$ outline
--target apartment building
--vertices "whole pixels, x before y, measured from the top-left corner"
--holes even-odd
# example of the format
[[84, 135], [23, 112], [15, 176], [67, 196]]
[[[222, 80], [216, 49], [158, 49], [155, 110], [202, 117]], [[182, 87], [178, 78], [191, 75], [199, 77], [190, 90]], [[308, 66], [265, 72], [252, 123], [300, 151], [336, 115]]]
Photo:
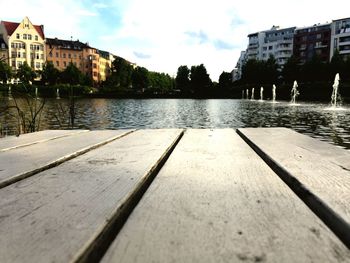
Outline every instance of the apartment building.
[[106, 51], [98, 50], [99, 56], [99, 82], [105, 81], [107, 78], [111, 73], [112, 61], [113, 55]]
[[58, 70], [63, 70], [71, 63], [75, 65], [81, 72], [91, 77], [92, 80], [95, 84], [99, 82], [99, 54], [98, 50], [94, 48], [89, 46], [88, 43], [83, 43], [78, 40], [66, 40], [55, 38], [46, 38], [46, 45], [47, 61], [51, 61]]
[[4, 21], [1, 21], [0, 28], [0, 36], [3, 40], [6, 49], [7, 45], [7, 62], [14, 70], [18, 69], [25, 61], [32, 69], [37, 71], [42, 69], [46, 59], [45, 54], [45, 44], [44, 25], [33, 25], [27, 16], [20, 23]]
[[247, 51], [241, 51], [240, 56], [237, 62], [235, 69], [231, 72], [232, 74], [232, 80], [235, 81], [241, 79], [242, 75], [242, 68], [245, 63], [247, 59]]
[[332, 33], [331, 38], [330, 59], [334, 54], [335, 51], [338, 50], [340, 55], [344, 57], [345, 59], [349, 59], [350, 57], [350, 18], [345, 18], [343, 19], [333, 20], [331, 27], [331, 31]]
[[295, 30], [294, 39], [293, 55], [300, 61], [300, 64], [304, 64], [305, 62], [309, 61], [316, 55], [324, 62], [329, 61], [331, 57], [330, 53], [331, 47], [331, 23], [327, 23], [323, 24], [319, 24], [308, 27], [298, 28]]
[[82, 73], [85, 67], [84, 63], [83, 50], [85, 48], [89, 48], [88, 45], [77, 40], [76, 41], [68, 40], [64, 40], [56, 38], [46, 38], [46, 56], [48, 62], [52, 62], [55, 67], [61, 71], [65, 69], [69, 64], [69, 63], [73, 63]]
[[264, 31], [264, 40], [262, 44], [262, 49], [261, 53], [260, 60], [267, 60], [271, 55], [276, 59], [276, 63], [282, 68], [283, 66], [292, 55], [293, 53], [293, 39], [295, 27], [285, 28], [281, 29], [277, 26], [273, 26], [270, 30]]

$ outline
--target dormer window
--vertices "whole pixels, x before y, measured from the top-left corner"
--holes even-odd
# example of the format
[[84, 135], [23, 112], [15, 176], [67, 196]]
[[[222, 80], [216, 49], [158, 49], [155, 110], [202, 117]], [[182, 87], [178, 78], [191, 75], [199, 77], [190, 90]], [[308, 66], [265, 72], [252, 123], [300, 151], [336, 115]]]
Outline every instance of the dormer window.
[[38, 37], [39, 36], [35, 35], [35, 41], [38, 41]]
[[31, 40], [32, 40], [32, 35], [30, 34], [28, 34], [28, 39]]
[[18, 33], [16, 33], [16, 39], [20, 39], [20, 34]]

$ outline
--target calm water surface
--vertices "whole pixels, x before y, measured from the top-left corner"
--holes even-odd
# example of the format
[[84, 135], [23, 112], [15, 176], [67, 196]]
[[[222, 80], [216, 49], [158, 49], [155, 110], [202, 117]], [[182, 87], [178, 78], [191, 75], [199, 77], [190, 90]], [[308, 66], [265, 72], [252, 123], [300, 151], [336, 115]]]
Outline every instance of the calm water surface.
[[[93, 129], [116, 129], [139, 128], [229, 128], [252, 127], [287, 127], [306, 134], [345, 148], [350, 149], [350, 105], [343, 105], [344, 110], [335, 111], [325, 110], [330, 105], [319, 103], [301, 103], [297, 106], [292, 106], [287, 102], [272, 103], [268, 101], [260, 102], [261, 101], [222, 99], [197, 100], [191, 99], [145, 99], [141, 100], [125, 99], [81, 99], [76, 102], [76, 128]], [[67, 107], [68, 103], [65, 99], [56, 100], [52, 99], [47, 101], [41, 122], [41, 129], [62, 129], [67, 127], [58, 124], [57, 120], [58, 113], [57, 106]], [[0, 121], [9, 135], [14, 132], [16, 123], [14, 119], [0, 113]], [[4, 104], [9, 103], [8, 98], [0, 98], [0, 103]]]

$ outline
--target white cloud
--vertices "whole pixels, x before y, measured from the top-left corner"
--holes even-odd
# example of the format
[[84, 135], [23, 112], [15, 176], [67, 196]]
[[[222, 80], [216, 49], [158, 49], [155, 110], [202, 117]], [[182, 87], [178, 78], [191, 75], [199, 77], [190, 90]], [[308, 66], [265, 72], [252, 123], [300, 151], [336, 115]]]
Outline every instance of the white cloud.
[[[0, 19], [18, 21], [27, 15], [33, 23], [44, 24], [46, 35], [64, 38], [78, 38], [83, 41], [92, 43], [95, 47], [112, 52], [149, 69], [175, 74], [179, 65], [196, 65], [203, 62], [213, 80], [217, 80], [222, 70], [231, 71], [235, 65], [241, 50], [245, 49], [247, 44], [247, 34], [268, 29], [275, 25], [283, 27], [298, 26], [307, 26], [349, 16], [348, 7], [348, 0], [339, 0], [335, 3], [324, 3], [314, 0], [296, 0], [292, 1], [282, 0], [251, 1], [223, 0], [210, 1], [204, 0], [130, 0], [126, 1], [116, 0], [94, 2], [83, 0], [53, 0], [49, 3], [45, 0], [17, 0], [15, 4], [8, 0], [0, 0]], [[115, 12], [119, 18], [108, 19], [104, 12]], [[198, 38], [191, 38], [188, 32], [196, 33]]]

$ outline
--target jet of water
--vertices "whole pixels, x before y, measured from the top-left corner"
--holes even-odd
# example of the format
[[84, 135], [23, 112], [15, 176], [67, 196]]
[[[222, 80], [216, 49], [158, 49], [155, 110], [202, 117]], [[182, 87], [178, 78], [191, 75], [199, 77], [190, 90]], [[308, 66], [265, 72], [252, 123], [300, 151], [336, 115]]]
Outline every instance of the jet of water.
[[250, 90], [246, 89], [246, 98], [249, 99], [249, 91]]
[[264, 90], [262, 86], [260, 89], [260, 99], [262, 102], [263, 98], [263, 90]]
[[57, 87], [56, 94], [56, 99], [60, 99], [59, 87], [58, 89]]
[[272, 94], [272, 101], [275, 102], [276, 100], [276, 87], [273, 83]]
[[294, 81], [292, 90], [291, 91], [291, 104], [296, 104], [296, 98], [299, 94], [298, 90], [297, 89], [298, 86], [297, 81]]
[[252, 88], [251, 100], [254, 100], [254, 88]]
[[331, 104], [333, 108], [337, 107], [337, 103], [339, 102], [340, 104], [341, 98], [339, 92], [338, 94], [339, 80], [340, 80], [339, 73], [337, 73], [334, 80], [332, 96], [331, 97]]

